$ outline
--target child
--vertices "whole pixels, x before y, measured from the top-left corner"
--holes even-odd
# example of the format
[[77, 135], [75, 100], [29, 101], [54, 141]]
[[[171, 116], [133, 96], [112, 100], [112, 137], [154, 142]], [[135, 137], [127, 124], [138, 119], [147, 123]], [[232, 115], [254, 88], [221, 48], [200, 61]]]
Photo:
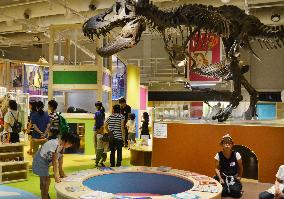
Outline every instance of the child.
[[[126, 126], [128, 130], [128, 145], [130, 148], [130, 144], [132, 140], [135, 144], [136, 129], [135, 116], [136, 118], [135, 114], [131, 113], [133, 114], [130, 114], [130, 120], [127, 121]], [[128, 150], [130, 149], [129, 147]]]
[[95, 121], [94, 130], [94, 146], [95, 152], [96, 154], [97, 144], [97, 133], [100, 132], [99, 134], [103, 134], [104, 128], [103, 129], [105, 118], [105, 108], [103, 106], [102, 102], [98, 101], [95, 104], [95, 106], [97, 110], [94, 117]]
[[217, 153], [214, 158], [216, 163], [216, 166], [215, 171], [216, 175], [214, 178], [221, 183], [223, 187], [222, 196], [223, 197], [227, 197], [240, 198], [242, 195], [242, 185], [240, 181], [243, 173], [243, 168], [241, 156], [238, 152], [233, 151], [232, 148], [234, 144], [232, 137], [228, 134], [224, 136], [223, 136], [221, 140], [220, 145], [222, 146], [223, 150]]
[[62, 178], [66, 177], [62, 167], [63, 165], [63, 150], [70, 147], [74, 146], [74, 147], [78, 148], [80, 141], [79, 136], [75, 134], [63, 134], [60, 140], [58, 138], [47, 141], [37, 152], [34, 159], [33, 160], [32, 169], [33, 173], [39, 176], [40, 176], [40, 182], [41, 198], [44, 199], [48, 199], [50, 198], [48, 192], [50, 183], [49, 166], [52, 165], [54, 174], [55, 182], [58, 183], [60, 182]]
[[[148, 135], [150, 140], [149, 127], [148, 129], [149, 121], [149, 114], [146, 112], [144, 112], [143, 115], [143, 121], [141, 129], [140, 127], [141, 131], [141, 135]], [[141, 139], [141, 136], [140, 137]]]
[[47, 139], [48, 140], [50, 140], [60, 138], [60, 131], [58, 127], [57, 127], [51, 126], [53, 127], [50, 127], [49, 133]]
[[95, 140], [97, 141], [96, 148], [96, 167], [98, 167], [99, 162], [101, 166], [104, 167], [105, 167], [104, 162], [105, 162], [107, 158], [107, 154], [108, 142], [104, 141], [103, 134], [104, 136], [104, 132], [103, 127], [102, 128], [101, 126], [102, 130], [96, 132], [97, 139]]

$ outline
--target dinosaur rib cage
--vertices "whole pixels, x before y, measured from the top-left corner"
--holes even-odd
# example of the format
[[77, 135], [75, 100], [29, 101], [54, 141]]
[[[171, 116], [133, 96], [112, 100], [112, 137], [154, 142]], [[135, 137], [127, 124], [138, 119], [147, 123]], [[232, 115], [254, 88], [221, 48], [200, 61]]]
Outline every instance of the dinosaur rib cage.
[[230, 66], [229, 62], [225, 60], [226, 61], [221, 61], [216, 63], [207, 65], [200, 68], [195, 67], [197, 66], [192, 66], [192, 70], [193, 72], [205, 77], [217, 79], [222, 78], [223, 80], [227, 80], [231, 79], [232, 75], [230, 68]]

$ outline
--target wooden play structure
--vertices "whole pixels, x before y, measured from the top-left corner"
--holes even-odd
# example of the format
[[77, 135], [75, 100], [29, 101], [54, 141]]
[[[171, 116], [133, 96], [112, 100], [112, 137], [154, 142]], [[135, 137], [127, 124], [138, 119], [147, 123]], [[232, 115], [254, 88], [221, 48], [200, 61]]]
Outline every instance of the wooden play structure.
[[[92, 90], [96, 92], [96, 99], [93, 99], [93, 104], [97, 101], [103, 101], [104, 106], [111, 107], [112, 102], [111, 79], [111, 59], [106, 59], [98, 56], [95, 51], [91, 52], [83, 46], [81, 46], [76, 42], [77, 38], [73, 39], [70, 37], [64, 35], [63, 32], [69, 31], [74, 32], [80, 32], [82, 24], [74, 24], [72, 25], [54, 25], [50, 26], [49, 58], [49, 79], [48, 98], [52, 99], [54, 95], [54, 91], [63, 91], [65, 99], [65, 104], [67, 104], [68, 91], [73, 91]], [[68, 123], [76, 123], [81, 125], [84, 129], [85, 133], [81, 135], [84, 143], [85, 143], [85, 154], [94, 154], [93, 135], [93, 129], [94, 122], [93, 115], [89, 113], [83, 114], [85, 113], [76, 114], [78, 113], [64, 113], [64, 117], [66, 118]], [[78, 48], [94, 60], [94, 64], [90, 64], [78, 65], [76, 59], [76, 48]], [[74, 44], [75, 48], [74, 62], [70, 66], [70, 50], [71, 44]], [[57, 58], [59, 59], [57, 64], [54, 63], [55, 48], [55, 44], [57, 44], [58, 50]], [[98, 38], [95, 42], [94, 50], [103, 43]], [[106, 101], [103, 100], [103, 95], [108, 96]], [[61, 48], [61, 42], [65, 46]], [[62, 56], [63, 54], [64, 60], [60, 60]]]

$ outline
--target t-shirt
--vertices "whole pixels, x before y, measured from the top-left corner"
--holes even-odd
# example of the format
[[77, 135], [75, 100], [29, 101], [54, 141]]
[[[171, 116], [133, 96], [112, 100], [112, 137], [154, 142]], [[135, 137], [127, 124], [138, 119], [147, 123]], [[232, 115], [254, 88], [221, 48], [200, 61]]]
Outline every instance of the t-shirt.
[[123, 108], [121, 108], [121, 113], [124, 117], [125, 121], [124, 126], [128, 120], [128, 116], [131, 112], [131, 107], [128, 105], [127, 105]]
[[32, 124], [36, 124], [39, 129], [41, 132], [45, 132], [46, 129], [48, 124], [50, 123], [50, 118], [47, 112], [44, 112], [43, 116], [42, 114], [41, 116], [38, 112], [35, 114], [31, 115], [31, 118]]
[[131, 133], [136, 133], [136, 125], [135, 120], [128, 120], [126, 124], [127, 128], [128, 128], [128, 132]]
[[96, 145], [97, 149], [104, 149], [104, 144], [103, 139], [102, 141], [103, 135], [101, 134], [97, 134], [97, 147]]
[[51, 126], [56, 127], [58, 127], [59, 129], [60, 124], [60, 120], [58, 114], [55, 112], [50, 112], [49, 114]]
[[52, 154], [56, 152], [57, 154], [58, 152], [58, 159], [63, 156], [62, 155], [61, 153], [63, 150], [64, 149], [60, 146], [59, 145], [59, 139], [57, 138], [58, 139], [54, 139], [50, 140], [43, 144], [43, 145], [40, 149], [40, 156], [45, 159], [50, 163], [52, 162]]
[[[283, 182], [279, 184], [279, 187], [282, 192], [284, 191], [284, 165], [281, 165], [279, 168], [277, 173], [276, 174], [276, 178], [277, 178]], [[275, 185], [271, 187], [268, 191], [270, 193], [275, 194]]]
[[94, 116], [95, 122], [94, 129], [95, 131], [101, 128], [104, 124], [104, 119], [105, 121], [104, 115], [100, 112], [102, 111], [97, 111]]
[[116, 138], [122, 140], [123, 140], [122, 136], [121, 127], [121, 121], [124, 121], [124, 116], [120, 114], [113, 114], [109, 116], [106, 122], [108, 125], [109, 130], [113, 133], [114, 138]]
[[[10, 110], [5, 114], [4, 118], [4, 122], [7, 123], [8, 123], [7, 132], [11, 133], [12, 131], [11, 125], [12, 126], [13, 126], [16, 118], [17, 121], [19, 116], [18, 113], [18, 111]], [[15, 116], [15, 120], [14, 118]]]
[[225, 157], [222, 151], [220, 151], [215, 157], [215, 159], [219, 161], [219, 165], [220, 167], [219, 169], [221, 174], [224, 174], [220, 176], [236, 176], [234, 175], [238, 174], [239, 169], [238, 160], [242, 159], [241, 158], [240, 154], [236, 154], [239, 152], [232, 151], [232, 153], [230, 157], [228, 158]]
[[[241, 158], [241, 157], [240, 153], [236, 152], [235, 151], [237, 160], [240, 160]], [[217, 153], [214, 158], [215, 159], [218, 161], [220, 160], [219, 157], [219, 153]]]

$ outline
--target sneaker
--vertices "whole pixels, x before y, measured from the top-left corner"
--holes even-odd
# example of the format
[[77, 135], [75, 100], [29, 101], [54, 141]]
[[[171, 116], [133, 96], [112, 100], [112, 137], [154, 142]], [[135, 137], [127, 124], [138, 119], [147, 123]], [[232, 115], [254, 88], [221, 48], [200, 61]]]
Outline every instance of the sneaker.
[[105, 167], [105, 164], [102, 162], [100, 162], [100, 165], [103, 167]]

